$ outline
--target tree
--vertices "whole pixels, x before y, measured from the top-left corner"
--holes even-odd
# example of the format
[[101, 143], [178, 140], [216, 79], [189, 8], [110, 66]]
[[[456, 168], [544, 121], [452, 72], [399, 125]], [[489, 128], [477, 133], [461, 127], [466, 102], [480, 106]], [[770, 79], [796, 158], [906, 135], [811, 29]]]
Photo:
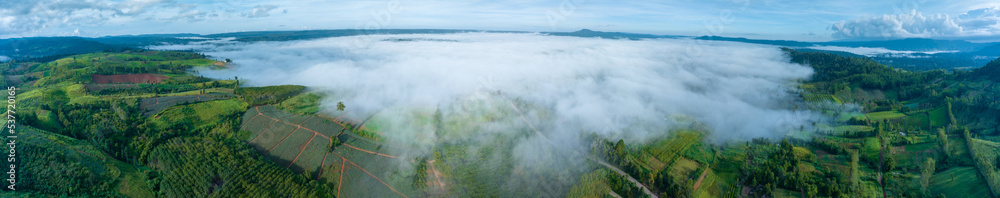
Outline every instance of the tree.
[[953, 126], [957, 126], [957, 119], [956, 119], [952, 109], [952, 103], [950, 98], [948, 98], [947, 105], [947, 112], [950, 120], [950, 124]]
[[337, 110], [340, 111], [344, 111], [344, 110], [346, 106], [342, 103], [344, 102], [338, 102], [337, 105]]
[[859, 187], [859, 178], [860, 176], [859, 169], [858, 165], [859, 159], [858, 153], [855, 151], [851, 151], [850, 154], [851, 159], [850, 166], [851, 171], [850, 172], [850, 183], [853, 189]]
[[615, 144], [614, 148], [615, 154], [620, 156], [624, 156], [624, 143], [623, 139], [621, 139]]
[[227, 58], [225, 60], [226, 63], [230, 63], [233, 61], [231, 59]]
[[887, 172], [891, 172], [895, 167], [896, 163], [894, 159], [891, 155], [887, 156], [886, 156], [884, 165], [886, 168], [886, 170]]
[[331, 143], [330, 141], [329, 151], [331, 151], [332, 152], [337, 146], [341, 145], [339, 138], [335, 137], [331, 137]]
[[923, 190], [927, 190], [927, 186], [929, 185], [930, 179], [933, 175], [935, 171], [935, 162], [933, 158], [927, 158], [927, 159], [924, 163], [921, 170], [921, 177], [920, 184]]
[[948, 148], [949, 146], [949, 141], [945, 132], [944, 128], [939, 128], [937, 132], [938, 132], [938, 137], [939, 141], [938, 142], [941, 149], [945, 156], [949, 156], [951, 155]]

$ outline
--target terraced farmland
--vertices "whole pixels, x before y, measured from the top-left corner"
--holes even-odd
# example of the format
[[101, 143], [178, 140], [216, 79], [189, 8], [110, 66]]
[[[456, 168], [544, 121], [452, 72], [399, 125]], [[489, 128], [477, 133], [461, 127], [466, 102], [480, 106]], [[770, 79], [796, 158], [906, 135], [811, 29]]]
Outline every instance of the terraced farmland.
[[[279, 165], [290, 168], [294, 172], [307, 175], [335, 183], [338, 197], [406, 197], [417, 194], [411, 185], [410, 174], [399, 172], [399, 167], [414, 163], [391, 154], [395, 149], [382, 145], [378, 142], [363, 138], [344, 129], [338, 119], [295, 114], [280, 110], [270, 105], [251, 107], [244, 115], [240, 130], [249, 131], [249, 137], [245, 140], [259, 152]], [[329, 147], [332, 138], [337, 138], [342, 144], [330, 152]]]

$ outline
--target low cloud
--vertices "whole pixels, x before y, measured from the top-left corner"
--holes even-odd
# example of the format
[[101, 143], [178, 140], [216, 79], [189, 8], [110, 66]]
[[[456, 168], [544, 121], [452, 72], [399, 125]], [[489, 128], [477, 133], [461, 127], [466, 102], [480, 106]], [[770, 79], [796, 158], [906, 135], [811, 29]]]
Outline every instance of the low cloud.
[[[299, 84], [330, 92], [353, 109], [351, 116], [360, 119], [382, 110], [393, 108], [438, 108], [479, 92], [499, 91], [506, 97], [519, 99], [540, 107], [556, 117], [552, 120], [567, 131], [594, 131], [609, 136], [635, 133], [643, 137], [649, 134], [665, 133], [665, 129], [676, 116], [690, 117], [709, 126], [718, 140], [745, 139], [756, 137], [781, 137], [789, 128], [811, 123], [809, 113], [786, 108], [796, 97], [793, 80], [807, 78], [813, 73], [809, 67], [788, 63], [788, 59], [778, 48], [723, 42], [703, 43], [706, 53], [689, 59], [686, 48], [696, 44], [683, 40], [648, 40], [636, 41], [516, 34], [470, 33], [442, 35], [391, 35], [340, 37], [308, 41], [272, 42], [221, 45], [217, 43], [185, 46], [160, 46], [153, 49], [195, 49], [216, 57], [233, 59], [239, 66], [233, 69], [200, 71], [202, 75], [219, 78], [238, 76], [256, 86], [290, 84]], [[637, 124], [653, 126], [630, 132], [621, 130]], [[370, 40], [366, 48], [353, 45], [357, 40]]]
[[[329, 111], [341, 100], [347, 107], [348, 116], [359, 121], [373, 116], [392, 147], [407, 147], [404, 157], [427, 156], [434, 146], [444, 142], [479, 146], [508, 141], [517, 173], [509, 177], [511, 192], [539, 185], [525, 184], [519, 181], [536, 181], [541, 173], [560, 181], [556, 187], [565, 191], [576, 179], [574, 170], [584, 169], [584, 157], [567, 157], [566, 153], [585, 154], [588, 143], [582, 141], [587, 134], [633, 142], [645, 142], [669, 134], [672, 129], [693, 127], [708, 130], [710, 141], [721, 142], [759, 137], [779, 138], [802, 126], [809, 127], [824, 116], [801, 107], [795, 88], [796, 80], [807, 78], [814, 72], [809, 67], [791, 63], [782, 51], [774, 47], [724, 42], [700, 42], [670, 39], [640, 41], [550, 36], [535, 34], [465, 33], [459, 34], [405, 35], [376, 35], [341, 37], [304, 41], [241, 43], [202, 43], [194, 45], [151, 47], [155, 49], [191, 49], [219, 58], [231, 58], [235, 68], [224, 70], [200, 70], [198, 75], [226, 79], [237, 76], [249, 86], [295, 84], [308, 86], [314, 90], [329, 93], [323, 106]], [[436, 131], [434, 124], [418, 121], [437, 111], [441, 112], [441, 128]], [[687, 50], [697, 46], [704, 53], [689, 55]], [[472, 156], [482, 150], [470, 145], [468, 152]]]
[[893, 15], [886, 15], [866, 16], [851, 20], [838, 21], [827, 28], [832, 31], [835, 38], [857, 38], [868, 39], [872, 38], [881, 39], [906, 38], [951, 37], [990, 36], [1000, 34], [1000, 7], [971, 10], [956, 17], [943, 14], [926, 15], [915, 10], [903, 14]]

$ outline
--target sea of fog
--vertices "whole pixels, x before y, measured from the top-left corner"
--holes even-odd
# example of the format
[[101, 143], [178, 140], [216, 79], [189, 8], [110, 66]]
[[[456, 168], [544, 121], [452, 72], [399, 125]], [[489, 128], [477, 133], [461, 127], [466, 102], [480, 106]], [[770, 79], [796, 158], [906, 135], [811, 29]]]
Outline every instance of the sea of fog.
[[[313, 40], [243, 43], [226, 40], [193, 42], [186, 45], [151, 46], [150, 49], [191, 50], [206, 54], [217, 60], [230, 59], [234, 62], [229, 69], [192, 71], [211, 78], [231, 79], [237, 76], [248, 86], [296, 84], [327, 95], [321, 105], [330, 112], [340, 101], [346, 105], [347, 116], [356, 120], [377, 119], [382, 134], [396, 146], [408, 147], [401, 156], [428, 156], [430, 151], [442, 142], [497, 142], [495, 138], [518, 138], [511, 148], [517, 169], [529, 172], [520, 176], [511, 176], [509, 181], [534, 180], [538, 174], [551, 174], [582, 164], [579, 157], [553, 161], [561, 150], [588, 151], [582, 137], [594, 135], [612, 140], [623, 139], [629, 142], [645, 142], [668, 135], [674, 129], [696, 128], [708, 132], [709, 142], [737, 141], [760, 137], [779, 138], [823, 120], [825, 116], [802, 107], [797, 84], [814, 74], [810, 67], [789, 62], [789, 57], [777, 47], [751, 44], [678, 39], [626, 40], [553, 36], [525, 33], [463, 33], [459, 34], [410, 34], [337, 37]], [[441, 124], [418, 122], [434, 112], [441, 113]], [[573, 179], [563, 179], [562, 187], [571, 186]], [[471, 146], [467, 153], [483, 152]]]
[[593, 131], [611, 138], [639, 138], [665, 133], [677, 116], [689, 117], [711, 129], [712, 140], [747, 139], [757, 137], [780, 137], [793, 128], [810, 124], [818, 117], [812, 112], [788, 108], [798, 96], [794, 89], [798, 80], [806, 79], [814, 72], [807, 66], [790, 63], [788, 57], [777, 47], [726, 42], [699, 41], [682, 39], [630, 40], [550, 36], [535, 34], [479, 33], [457, 34], [381, 35], [352, 36], [300, 41], [241, 43], [221, 41], [150, 47], [154, 49], [193, 49], [218, 59], [229, 58], [236, 64], [232, 69], [197, 71], [207, 77], [229, 79], [235, 76], [247, 80], [250, 86], [294, 84], [308, 86], [315, 90], [332, 93], [323, 105], [330, 109], [340, 100], [349, 106], [351, 116], [359, 120], [388, 108], [440, 108], [460, 98], [480, 92], [498, 91], [511, 98], [517, 98], [542, 108], [554, 115], [550, 123], [560, 127], [548, 127], [562, 132]]

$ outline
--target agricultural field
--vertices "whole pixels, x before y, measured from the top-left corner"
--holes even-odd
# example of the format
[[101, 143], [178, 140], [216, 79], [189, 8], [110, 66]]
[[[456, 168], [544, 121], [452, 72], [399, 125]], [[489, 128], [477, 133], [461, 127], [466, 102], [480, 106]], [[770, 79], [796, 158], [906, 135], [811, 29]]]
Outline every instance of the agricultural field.
[[881, 112], [877, 112], [869, 113], [866, 115], [870, 120], [875, 121], [879, 121], [883, 120], [892, 119], [903, 117], [907, 116], [906, 115], [897, 111], [883, 111]]
[[[412, 176], [396, 171], [396, 164], [410, 164], [389, 153], [394, 149], [376, 142], [360, 137], [345, 129], [332, 119], [318, 116], [304, 115], [287, 112], [270, 105], [252, 107], [244, 114], [241, 128], [250, 134], [246, 141], [262, 154], [281, 166], [290, 168], [294, 172], [334, 183], [338, 190], [336, 192], [342, 196], [363, 196], [376, 195], [392, 197], [402, 195], [409, 196], [416, 195], [412, 185], [405, 179]], [[342, 143], [331, 151], [331, 138], [333, 138]]]
[[169, 77], [163, 75], [157, 74], [150, 74], [131, 74], [109, 75], [104, 75], [92, 74], [92, 82], [96, 84], [138, 84], [140, 83], [151, 84], [159, 83], [163, 80]]
[[935, 173], [931, 179], [929, 187], [930, 194], [935, 195], [943, 194], [946, 197], [989, 197], [990, 193], [988, 185], [980, 177], [975, 167], [954, 167], [949, 169]]
[[321, 110], [320, 103], [321, 100], [324, 96], [318, 93], [309, 92], [307, 93], [300, 94], [283, 101], [275, 106], [279, 109], [298, 114], [315, 114]]
[[133, 89], [138, 88], [138, 84], [128, 84], [118, 83], [116, 84], [89, 84], [85, 85], [85, 87], [88, 91], [89, 92], [98, 92], [103, 90], [112, 89], [110, 90], [127, 89]]
[[184, 104], [202, 102], [226, 99], [222, 97], [217, 97], [205, 95], [191, 95], [187, 96], [169, 96], [149, 98], [141, 99], [140, 101], [144, 116], [149, 117], [154, 115], [168, 108], [178, 104]]
[[928, 116], [929, 120], [929, 125], [932, 127], [943, 127], [947, 125], [948, 123], [947, 109], [945, 107], [941, 107], [930, 111]]

